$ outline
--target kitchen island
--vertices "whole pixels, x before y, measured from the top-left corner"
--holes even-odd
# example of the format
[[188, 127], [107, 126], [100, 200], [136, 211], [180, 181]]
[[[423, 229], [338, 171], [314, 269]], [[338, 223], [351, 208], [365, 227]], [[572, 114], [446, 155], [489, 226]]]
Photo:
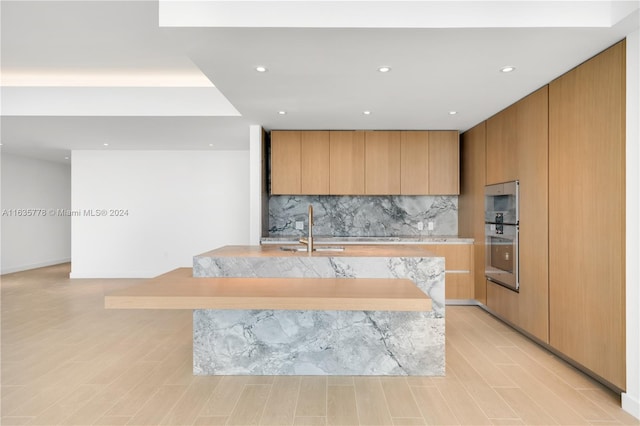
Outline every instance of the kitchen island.
[[302, 252], [280, 250], [280, 246], [227, 246], [194, 257], [193, 277], [294, 278], [308, 279], [310, 287], [318, 279], [377, 279], [409, 279], [431, 299], [432, 310], [418, 312], [387, 310], [328, 310], [239, 309], [235, 310], [195, 309], [193, 315], [193, 368], [196, 375], [426, 375], [445, 375], [445, 353], [444, 259], [419, 246], [354, 246], [345, 247], [344, 251]]

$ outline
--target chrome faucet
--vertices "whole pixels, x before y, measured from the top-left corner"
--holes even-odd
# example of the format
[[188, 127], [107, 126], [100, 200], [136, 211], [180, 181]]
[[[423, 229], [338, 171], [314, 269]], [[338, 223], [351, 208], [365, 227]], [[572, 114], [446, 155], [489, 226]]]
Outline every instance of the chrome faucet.
[[314, 250], [313, 233], [313, 208], [311, 203], [308, 208], [308, 234], [307, 238], [302, 238], [298, 241], [307, 246], [307, 252], [311, 254]]

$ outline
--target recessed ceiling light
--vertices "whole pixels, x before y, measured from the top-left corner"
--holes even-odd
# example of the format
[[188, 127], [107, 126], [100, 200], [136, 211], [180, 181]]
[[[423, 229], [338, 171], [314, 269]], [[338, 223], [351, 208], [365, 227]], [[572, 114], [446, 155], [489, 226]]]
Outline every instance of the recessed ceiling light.
[[207, 145], [209, 145], [209, 147], [213, 147], [215, 145], [211, 143]]
[[513, 66], [506, 66], [500, 69], [500, 71], [504, 73], [508, 73], [514, 71], [516, 68]]
[[457, 113], [457, 111], [449, 111], [449, 115], [456, 115]]
[[104, 146], [106, 147], [110, 145], [107, 143], [103, 143], [103, 147]]
[[378, 68], [378, 71], [382, 73], [386, 73], [392, 70], [391, 69], [391, 68], [387, 66], [383, 66]]
[[363, 111], [363, 114], [366, 115], [370, 115], [371, 113], [371, 111]]
[[66, 156], [65, 157], [64, 156], [65, 160], [69, 160], [70, 157]]
[[267, 68], [263, 66], [258, 66], [254, 69], [258, 72], [263, 73], [267, 71]]
[[286, 111], [282, 110], [277, 112], [279, 113], [277, 114], [282, 115], [286, 115], [287, 113]]

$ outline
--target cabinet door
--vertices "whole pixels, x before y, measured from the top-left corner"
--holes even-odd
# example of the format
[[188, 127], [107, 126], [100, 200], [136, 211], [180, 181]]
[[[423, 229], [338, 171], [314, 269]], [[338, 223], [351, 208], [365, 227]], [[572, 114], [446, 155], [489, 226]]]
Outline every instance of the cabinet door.
[[429, 132], [425, 131], [401, 131], [401, 194], [406, 195], [425, 195], [429, 194]]
[[400, 131], [367, 131], [365, 134], [365, 193], [369, 195], [393, 195], [400, 194]]
[[473, 256], [474, 260], [474, 298], [486, 305], [486, 282], [484, 266], [485, 262], [484, 199], [485, 173], [486, 162], [485, 155], [486, 122], [483, 122], [461, 135], [461, 162], [459, 207], [458, 226], [460, 236], [474, 238]]
[[300, 131], [271, 131], [271, 194], [301, 194], [301, 138]]
[[330, 170], [329, 174], [330, 182], [329, 193], [333, 195], [363, 195], [365, 190], [364, 185], [365, 174], [364, 164], [365, 160], [364, 135], [364, 131], [329, 131], [330, 149]]
[[519, 301], [519, 317], [517, 325], [548, 344], [548, 189], [548, 85], [519, 101], [516, 105], [517, 117], [517, 150], [518, 160], [517, 167], [520, 186], [519, 208], [520, 212], [519, 245], [520, 286]]
[[325, 195], [329, 194], [330, 158], [329, 131], [301, 131], [301, 194]]
[[434, 195], [455, 195], [459, 194], [459, 133], [456, 131], [429, 131], [428, 175], [429, 189], [428, 193]]
[[517, 179], [516, 130], [516, 109], [514, 104], [487, 120], [486, 137], [486, 185], [516, 180]]
[[625, 41], [622, 41], [549, 84], [549, 236], [550, 344], [557, 349], [621, 389], [625, 389], [625, 53]]

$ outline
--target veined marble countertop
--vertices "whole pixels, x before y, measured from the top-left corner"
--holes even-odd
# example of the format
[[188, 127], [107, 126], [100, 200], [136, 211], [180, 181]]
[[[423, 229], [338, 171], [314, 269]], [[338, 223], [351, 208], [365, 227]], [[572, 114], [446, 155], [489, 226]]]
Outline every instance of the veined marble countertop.
[[[474, 238], [463, 238], [455, 236], [416, 236], [394, 237], [340, 237], [316, 236], [314, 239], [314, 245], [330, 244], [353, 245], [364, 244], [383, 245], [387, 244], [402, 245], [406, 244], [410, 245], [447, 244], [474, 244]], [[293, 236], [289, 237], [265, 237], [261, 238], [261, 244], [267, 245], [274, 244], [296, 244], [300, 238]]]
[[427, 246], [411, 245], [350, 245], [342, 252], [302, 252], [280, 251], [280, 245], [226, 246], [194, 257], [193, 277], [311, 278], [308, 285], [313, 285], [314, 279], [409, 279], [432, 300], [432, 311], [408, 312], [352, 310], [348, 311], [326, 310], [234, 310], [194, 309], [193, 331], [194, 375], [231, 375], [240, 374], [263, 375], [393, 375], [442, 376], [445, 372], [445, 258], [432, 253]]
[[[250, 246], [226, 246], [195, 256], [195, 259], [201, 258], [218, 257], [259, 257], [263, 258], [272, 257], [280, 257], [284, 258], [299, 257], [412, 257], [439, 257], [426, 248], [416, 245], [388, 244], [384, 245], [362, 244], [358, 245], [354, 244], [347, 247], [342, 251], [316, 251], [311, 254], [305, 251], [287, 251], [281, 250], [279, 245], [273, 244], [268, 245]], [[286, 245], [296, 245], [292, 240], [285, 244]], [[318, 247], [322, 243], [313, 243]]]

